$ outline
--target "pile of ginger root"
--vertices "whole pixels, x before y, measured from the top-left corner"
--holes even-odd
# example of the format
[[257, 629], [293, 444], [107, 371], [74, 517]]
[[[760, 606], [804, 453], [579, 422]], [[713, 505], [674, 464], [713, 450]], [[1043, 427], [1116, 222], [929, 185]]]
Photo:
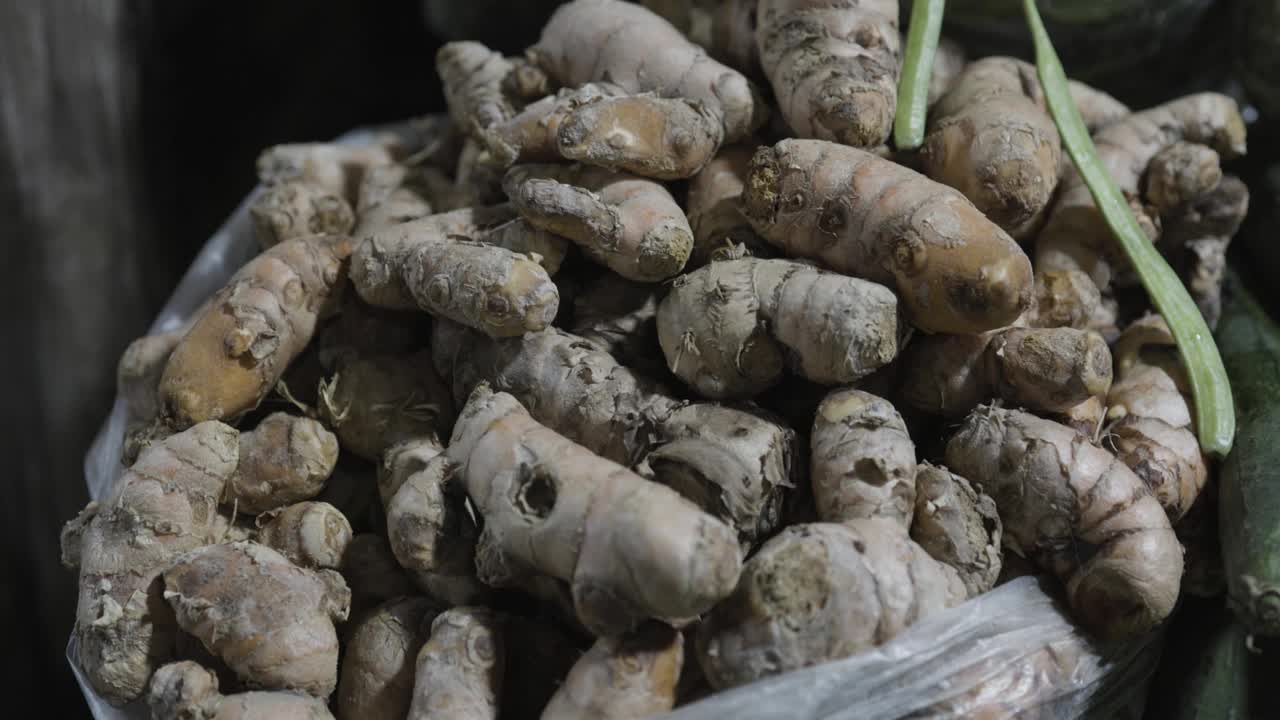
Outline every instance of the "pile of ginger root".
[[[574, 0], [559, 7], [525, 55], [510, 58], [474, 42], [447, 43], [436, 58], [449, 109], [353, 144], [282, 144], [261, 153], [251, 219], [260, 251], [178, 329], [136, 340], [120, 360], [118, 380], [129, 423], [119, 480], [63, 529], [63, 561], [81, 576], [73, 657], [95, 693], [115, 705], [146, 706], [155, 718], [625, 718], [654, 716], [723, 689], [872, 649], [917, 623], [1028, 572], [1054, 577], [1073, 618], [1094, 638], [1132, 639], [1160, 625], [1184, 592], [1216, 592], [1192, 558], [1211, 557], [1179, 523], [1213, 495], [1212, 469], [1197, 443], [1187, 380], [1166, 325], [1134, 287], [1134, 276], [1064, 151], [1032, 66], [1013, 58], [966, 59], [945, 42], [936, 66], [926, 144], [912, 153], [888, 147], [903, 49], [896, 2], [645, 2]], [[1248, 205], [1247, 190], [1219, 164], [1245, 151], [1244, 125], [1232, 99], [1207, 92], [1138, 111], [1077, 82], [1071, 89], [1107, 167], [1211, 323], [1216, 321], [1225, 250]]]

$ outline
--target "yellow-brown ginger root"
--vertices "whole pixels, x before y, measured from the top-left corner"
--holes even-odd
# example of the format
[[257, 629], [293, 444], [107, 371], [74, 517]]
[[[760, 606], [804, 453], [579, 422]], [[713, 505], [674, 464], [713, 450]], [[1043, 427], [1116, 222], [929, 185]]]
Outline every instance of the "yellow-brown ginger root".
[[646, 282], [664, 280], [680, 272], [692, 251], [693, 236], [684, 212], [664, 186], [659, 182], [598, 167], [527, 164], [511, 168], [504, 179], [504, 188], [517, 211], [533, 226], [566, 238], [579, 246], [592, 259], [628, 279]]
[[1249, 204], [1249, 187], [1237, 177], [1227, 175], [1217, 186], [1175, 210], [1163, 219], [1165, 230], [1161, 238], [1162, 250], [1183, 278], [1190, 295], [1196, 303], [1210, 328], [1215, 328], [1221, 313], [1221, 290], [1227, 264], [1226, 257], [1230, 242], [1246, 216]]
[[857, 149], [818, 140], [783, 140], [774, 146], [759, 149], [752, 160], [744, 200], [745, 212], [760, 235], [792, 257], [816, 259], [830, 269], [886, 284], [896, 290], [916, 326], [928, 332], [976, 333], [1009, 325], [1031, 304], [1033, 283], [1031, 263], [1010, 236], [986, 218], [958, 192], [888, 160]]
[[620, 720], [656, 716], [670, 711], [675, 705], [677, 688], [684, 660], [683, 635], [665, 624], [651, 621], [624, 635], [598, 639], [574, 665], [542, 713], [541, 720]]
[[[527, 51], [534, 63], [565, 87], [576, 87], [589, 82], [609, 81], [634, 94], [651, 92], [661, 97], [684, 98], [700, 102], [719, 116], [725, 143], [743, 141], [767, 119], [767, 109], [753, 85], [738, 72], [710, 58], [703, 49], [689, 41], [669, 23], [642, 6], [618, 0], [574, 0], [559, 7], [543, 29], [539, 42]], [[662, 48], [656, 55], [653, 48]]]
[[1146, 168], [1143, 182], [1145, 199], [1163, 216], [1214, 189], [1223, 178], [1219, 154], [1212, 148], [1202, 144], [1184, 141], [1178, 141], [1159, 151], [1150, 160]]
[[511, 393], [542, 423], [597, 454], [631, 468], [647, 461], [657, 481], [668, 483], [718, 517], [735, 525], [746, 543], [769, 534], [777, 524], [783, 488], [791, 486], [796, 450], [795, 432], [773, 418], [741, 409], [706, 403], [687, 404], [676, 399], [655, 382], [619, 364], [617, 360], [588, 341], [558, 330], [550, 330], [516, 339], [493, 340], [455, 324], [438, 322], [433, 329], [433, 358], [442, 375], [452, 378], [455, 401], [463, 402], [481, 380], [493, 384], [495, 390]]
[[1063, 412], [1095, 396], [1105, 395], [1112, 383], [1112, 358], [1106, 342], [1095, 332], [1070, 328], [1033, 328], [1012, 327], [979, 335], [934, 335], [917, 338], [905, 351], [902, 362], [903, 374], [901, 387], [904, 401], [912, 408], [949, 417], [963, 416], [983, 402], [997, 397], [1013, 405], [1043, 412]]
[[355, 225], [355, 213], [344, 197], [321, 186], [298, 180], [289, 180], [266, 188], [255, 200], [249, 210], [255, 237], [264, 251], [284, 241], [320, 235], [345, 235], [350, 233]]
[[441, 182], [453, 185], [438, 169], [428, 166], [415, 166], [399, 163], [373, 167], [366, 173], [360, 186], [356, 208], [357, 223], [352, 234], [357, 238], [362, 238], [386, 227], [418, 219], [444, 210], [434, 208], [432, 201]]
[[699, 662], [712, 687], [719, 690], [749, 683], [762, 678], [848, 656], [881, 645], [924, 617], [960, 603], [967, 597], [964, 584], [953, 569], [936, 561], [912, 541], [898, 521], [881, 518], [860, 518], [841, 523], [795, 524], [768, 541], [744, 566], [741, 579], [732, 596], [721, 603], [704, 619], [697, 636]]
[[121, 705], [142, 695], [155, 668], [172, 656], [178, 628], [159, 591], [158, 577], [180, 554], [214, 541], [217, 505], [224, 486], [237, 467], [239, 446], [237, 430], [218, 422], [205, 422], [166, 438], [144, 450], [101, 503], [93, 503], [63, 530], [63, 561], [79, 564], [79, 597], [73, 634], [76, 641], [75, 658], [95, 692], [114, 705]]
[[1210, 465], [1201, 450], [1194, 431], [1189, 383], [1174, 340], [1162, 317], [1149, 314], [1128, 326], [1115, 344], [1117, 377], [1107, 398], [1109, 424], [1105, 429], [1103, 443], [1147, 485], [1173, 522], [1177, 522], [1193, 505], [1208, 481]]
[[301, 693], [286, 691], [251, 691], [225, 695], [219, 692], [218, 678], [213, 672], [192, 661], [181, 661], [166, 665], [157, 670], [150, 685], [147, 701], [153, 720], [332, 720], [333, 716], [323, 699]]
[[901, 37], [898, 27], [898, 0], [832, 0], [816, 3], [811, 0], [760, 0], [757, 9], [757, 44], [761, 64], [775, 92], [781, 113], [797, 137], [821, 139], [870, 149], [884, 144], [889, 137], [896, 109], [898, 78], [901, 60]]
[[172, 353], [164, 369], [159, 388], [163, 417], [174, 427], [183, 428], [207, 420], [233, 420], [256, 407], [276, 385], [289, 365], [311, 341], [320, 312], [345, 274], [345, 264], [352, 243], [345, 235], [291, 240], [267, 250], [240, 269], [216, 296]]
[[505, 658], [503, 619], [489, 609], [481, 607], [457, 607], [441, 613], [432, 622], [429, 640], [423, 645], [416, 658], [413, 695], [406, 720], [497, 720], [504, 676]]
[[916, 452], [904, 421], [889, 401], [864, 391], [850, 388], [834, 391], [825, 397], [817, 410], [810, 435], [811, 455], [809, 470], [818, 517], [824, 522], [839, 522], [860, 517], [880, 517], [896, 521], [904, 528], [909, 527], [916, 502]]
[[1162, 508], [1143, 482], [1119, 460], [1070, 428], [1020, 411], [983, 406], [972, 413], [946, 447], [947, 467], [972, 481], [995, 500], [1003, 526], [1005, 547], [1057, 576], [1065, 584], [1068, 601], [1077, 620], [1104, 638], [1128, 637], [1147, 631], [1170, 615], [1176, 601], [1183, 569], [1182, 549]]
[[429, 351], [423, 350], [407, 355], [364, 355], [356, 351], [340, 352], [335, 359], [333, 374], [320, 385], [320, 415], [333, 428], [342, 449], [377, 463], [389, 447], [410, 439], [428, 436], [443, 441], [450, 431], [454, 416], [454, 409], [449, 389], [435, 373]]
[[459, 474], [484, 523], [477, 550], [476, 568], [482, 581], [500, 586], [530, 569], [571, 583], [577, 617], [598, 636], [626, 631], [647, 618], [685, 618], [699, 615], [731, 592], [741, 566], [741, 551], [733, 530], [669, 488], [647, 480], [569, 440], [535, 421], [511, 395], [492, 392], [485, 384], [474, 390], [458, 421], [447, 454], [460, 467]]
[[253, 430], [240, 435], [239, 468], [224, 490], [223, 502], [236, 512], [254, 515], [316, 497], [321, 492], [336, 466], [339, 450], [338, 439], [317, 420], [276, 412], [263, 419]]
[[[1149, 163], [1159, 152], [1180, 141], [1208, 145], [1225, 160], [1245, 153], [1245, 126], [1235, 101], [1229, 97], [1214, 93], [1201, 93], [1173, 100], [1156, 107], [1129, 115], [1104, 127], [1095, 134], [1094, 140], [1100, 160], [1121, 191], [1136, 199]], [[1038, 236], [1036, 247], [1036, 267], [1041, 270], [1077, 269], [1088, 273], [1102, 292], [1107, 293], [1116, 275], [1127, 270], [1129, 265], [1096, 205], [1082, 177], [1072, 168], [1062, 180], [1045, 227]]]
[[386, 504], [387, 532], [388, 542], [399, 564], [407, 570], [421, 589], [450, 606], [472, 604], [484, 599], [487, 590], [476, 577], [475, 553], [479, 529], [466, 508], [466, 491], [459, 476], [459, 466], [444, 455], [437, 455], [407, 477]]
[[337, 693], [337, 717], [341, 720], [403, 720], [407, 715], [413, 695], [416, 658], [428, 635], [431, 623], [437, 612], [430, 601], [423, 598], [406, 597], [390, 601], [356, 622], [351, 630], [341, 663], [341, 670]]
[[446, 43], [437, 51], [435, 66], [442, 82], [450, 116], [454, 124], [473, 136], [479, 136], [488, 128], [509, 118], [515, 110], [511, 99], [503, 91], [503, 82], [515, 66], [500, 54], [477, 42], [461, 41]]
[[392, 163], [403, 150], [397, 141], [389, 136], [381, 136], [367, 144], [305, 143], [277, 145], [263, 150], [257, 158], [257, 173], [261, 183], [270, 186], [292, 181], [304, 182], [343, 198], [350, 204], [355, 204], [364, 175], [373, 167]]
[[304, 501], [259, 515], [256, 520], [258, 526], [257, 541], [277, 551], [298, 566], [313, 569], [339, 569], [353, 534], [349, 521], [336, 507], [324, 502]]
[[299, 690], [326, 699], [337, 684], [338, 638], [334, 625], [347, 619], [351, 594], [340, 574], [331, 570], [310, 571], [299, 567], [274, 550], [250, 541], [210, 545], [184, 554], [164, 571], [164, 596], [172, 608], [182, 629], [198, 638], [208, 650], [218, 656], [250, 687]]
[[751, 397], [773, 385], [787, 368], [807, 379], [826, 385], [850, 384], [894, 360], [909, 334], [894, 293], [880, 284], [831, 272], [792, 260], [744, 258], [712, 263], [676, 279], [657, 310], [658, 337], [670, 370], [705, 397], [715, 399]]
[[384, 451], [376, 472], [379, 496], [385, 507], [398, 490], [410, 476], [424, 468], [428, 462], [444, 451], [444, 442], [448, 439], [432, 434], [407, 439], [391, 446]]
[[686, 205], [687, 215], [694, 238], [694, 244], [687, 268], [696, 268], [714, 260], [731, 259], [745, 255], [770, 258], [778, 253], [758, 235], [742, 212], [741, 200], [745, 187], [748, 168], [754, 149], [747, 145], [735, 145], [723, 149], [700, 171], [690, 180]]
[[1034, 276], [1034, 299], [1032, 305], [1022, 317], [1018, 324], [1034, 328], [1055, 328], [1096, 329], [1099, 317], [1099, 307], [1103, 301], [1101, 294], [1088, 275], [1077, 270], [1059, 270], [1055, 271], [1037, 271]]
[[974, 597], [994, 588], [1002, 566], [1001, 544], [1002, 528], [995, 501], [964, 478], [941, 467], [921, 462], [915, 477], [915, 513], [910, 530], [911, 538], [935, 559], [955, 569], [966, 587], [969, 597]]

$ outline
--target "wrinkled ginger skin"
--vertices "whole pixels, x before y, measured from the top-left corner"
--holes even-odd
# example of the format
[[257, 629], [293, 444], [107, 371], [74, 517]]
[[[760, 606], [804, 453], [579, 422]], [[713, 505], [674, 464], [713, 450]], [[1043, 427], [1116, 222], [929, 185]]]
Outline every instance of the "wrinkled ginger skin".
[[251, 687], [298, 690], [323, 698], [332, 693], [337, 683], [338, 639], [334, 624], [347, 619], [351, 594], [340, 574], [330, 570], [311, 571], [298, 567], [273, 549], [251, 542], [236, 542], [206, 546], [183, 555], [164, 572], [165, 598], [174, 610], [180, 627], [197, 638]]
[[192, 661], [182, 661], [162, 666], [153, 677], [147, 699], [153, 720], [332, 720], [333, 716], [322, 699], [299, 693], [284, 691], [254, 691], [224, 695], [219, 692], [217, 675]]
[[1081, 330], [1091, 328], [1096, 314], [1103, 301], [1100, 291], [1087, 274], [1076, 270], [1038, 271], [1034, 275], [1035, 288], [1033, 305], [1023, 316], [1020, 323], [1028, 327], [1048, 328], [1067, 327]]
[[542, 713], [541, 720], [624, 720], [656, 716], [670, 711], [675, 705], [677, 688], [684, 660], [684, 641], [681, 633], [661, 623], [650, 622], [625, 635], [599, 639], [574, 665]]
[[652, 92], [661, 97], [678, 97], [700, 102], [720, 117], [725, 143], [744, 140], [767, 119], [767, 110], [756, 89], [742, 74], [710, 58], [703, 49], [692, 43], [668, 22], [642, 6], [618, 0], [574, 0], [559, 7], [543, 29], [539, 42], [528, 53], [535, 63], [565, 87], [576, 87], [588, 82], [610, 81], [630, 93]]
[[457, 321], [496, 337], [516, 336], [547, 328], [556, 316], [559, 304], [558, 288], [534, 258], [484, 243], [459, 240], [445, 243], [431, 242], [413, 248], [406, 260], [405, 281], [418, 306], [431, 314]]
[[947, 466], [971, 480], [995, 500], [1004, 527], [1004, 546], [1058, 576], [1064, 582], [1071, 609], [1082, 624], [1106, 638], [1130, 637], [1150, 629], [1168, 616], [1177, 600], [1183, 567], [1182, 549], [1162, 508], [1141, 480], [1112, 455], [1069, 428], [1021, 411], [983, 406], [970, 415], [946, 447]]
[[977, 333], [1011, 324], [1032, 302], [1033, 278], [1030, 262], [1016, 243], [958, 192], [892, 162], [854, 148], [816, 140], [783, 140], [774, 146], [759, 149], [752, 160], [744, 200], [745, 213], [761, 236], [792, 257], [816, 259], [832, 270], [883, 283], [897, 290], [915, 325], [926, 332]]
[[[1131, 114], [1099, 130], [1093, 138], [1102, 166], [1111, 176], [1120, 190], [1130, 197], [1139, 197], [1142, 179], [1150, 162], [1159, 152], [1180, 141], [1208, 145], [1225, 160], [1244, 154], [1246, 149], [1245, 126], [1235, 101], [1227, 96], [1214, 93], [1202, 93], [1183, 97], [1144, 111]], [[1116, 275], [1129, 267], [1082, 177], [1070, 167], [1063, 179], [1044, 228], [1038, 236], [1036, 248], [1036, 268], [1042, 270], [1078, 269], [1089, 274], [1101, 291], [1107, 293]]]
[[79, 543], [79, 549], [64, 548], [63, 555], [79, 558], [79, 596], [75, 626], [76, 659], [95, 691], [113, 705], [122, 705], [143, 693], [154, 669], [171, 656], [178, 629], [155, 580], [178, 555], [213, 541], [218, 505], [225, 484], [237, 467], [239, 446], [237, 430], [210, 420], [167, 438], [145, 449], [94, 513], [77, 518], [83, 530], [67, 534], [66, 540]]
[[1219, 155], [1214, 149], [1204, 145], [1185, 141], [1178, 141], [1157, 152], [1148, 163], [1144, 176], [1145, 197], [1163, 216], [1212, 190], [1219, 184], [1223, 177]]
[[481, 136], [486, 129], [509, 118], [515, 111], [502, 89], [503, 81], [514, 68], [512, 62], [476, 41], [447, 42], [437, 51], [435, 65], [441, 80], [451, 119], [454, 124], [474, 136]]
[[387, 603], [361, 619], [352, 628], [342, 661], [337, 694], [337, 717], [341, 720], [401, 720], [406, 717], [412, 700], [416, 658], [425, 641], [436, 612], [430, 601], [424, 598], [400, 598]]
[[929, 113], [930, 129], [920, 153], [925, 175], [962, 192], [985, 215], [1015, 237], [1025, 236], [1027, 226], [1049, 203], [1057, 184], [1062, 151], [1058, 130], [1046, 110], [1035, 67], [1013, 57], [987, 57], [969, 64]]
[[445, 439], [431, 434], [408, 439], [390, 446], [383, 453], [376, 474], [380, 499], [385, 507], [405, 481], [415, 473], [421, 470], [435, 457], [443, 452]]
[[1189, 293], [1211, 329], [1216, 328], [1222, 309], [1221, 293], [1227, 265], [1227, 249], [1249, 211], [1249, 187], [1237, 177], [1227, 175], [1216, 187], [1185, 204], [1165, 219], [1165, 231], [1161, 239], [1162, 250], [1182, 277]]
[[256, 239], [264, 251], [284, 241], [320, 235], [345, 235], [351, 232], [355, 224], [355, 216], [351, 206], [344, 197], [320, 186], [301, 181], [287, 181], [266, 188], [255, 200], [249, 211]]
[[810, 474], [815, 504], [820, 520], [827, 522], [840, 522], [854, 518], [879, 517], [896, 521], [904, 528], [910, 526], [916, 499], [916, 452], [903, 419], [888, 400], [857, 389], [841, 389], [828, 394], [818, 407], [810, 436], [811, 447]]
[[184, 428], [206, 420], [233, 420], [256, 407], [276, 386], [289, 364], [304, 350], [314, 334], [319, 313], [346, 274], [344, 266], [351, 249], [351, 240], [343, 236], [290, 240], [260, 254], [238, 271], [218, 294], [171, 354], [158, 387], [164, 416], [175, 427]]
[[742, 212], [741, 200], [745, 187], [749, 163], [755, 148], [746, 145], [737, 145], [724, 148], [701, 170], [690, 179], [686, 206], [688, 219], [694, 235], [694, 245], [688, 265], [694, 269], [714, 260], [731, 259], [745, 255], [757, 257], [771, 257], [777, 254], [771, 245], [758, 236]]
[[276, 412], [263, 419], [253, 430], [240, 435], [239, 469], [225, 488], [223, 502], [233, 507], [236, 512], [254, 515], [312, 498], [319, 494], [336, 466], [339, 450], [338, 439], [317, 420]]
[[430, 637], [417, 654], [412, 701], [407, 716], [407, 720], [497, 720], [506, 664], [503, 619], [485, 607], [457, 607], [439, 614], [432, 623]]
[[761, 64], [775, 92], [782, 115], [798, 137], [813, 138], [866, 148], [882, 146], [889, 137], [896, 109], [898, 76], [901, 62], [901, 37], [898, 27], [898, 0], [762, 0], [758, 3], [756, 39]]
[[307, 501], [298, 503], [258, 516], [257, 541], [275, 550], [300, 567], [315, 569], [338, 569], [353, 535], [349, 521], [336, 507], [324, 502]]
[[644, 282], [664, 280], [680, 272], [689, 258], [693, 243], [692, 231], [683, 210], [662, 184], [652, 180], [596, 167], [529, 164], [513, 167], [504, 178], [504, 188], [518, 212], [533, 226], [567, 238], [580, 247], [592, 259], [627, 279]]
[[266, 149], [257, 157], [258, 180], [269, 186], [290, 182], [304, 182], [343, 198], [350, 203], [354, 202], [366, 172], [371, 168], [393, 162], [399, 149], [392, 143], [380, 141], [369, 144], [355, 145], [320, 143], [305, 143], [277, 145]]
[[699, 662], [712, 688], [721, 690], [864, 651], [888, 641], [920, 619], [964, 601], [966, 589], [954, 570], [936, 561], [911, 540], [897, 521], [881, 518], [861, 518], [843, 522], [792, 525], [770, 540], [746, 563], [734, 594], [714, 608], [699, 629], [697, 640]]
[[387, 227], [419, 219], [437, 212], [432, 201], [436, 190], [448, 192], [452, 190], [452, 183], [436, 168], [428, 166], [413, 166], [397, 163], [373, 168], [366, 174], [360, 187], [356, 209], [357, 222], [352, 233], [356, 238], [362, 238]]
[[1002, 527], [994, 499], [974, 487], [968, 480], [941, 467], [922, 462], [916, 473], [915, 515], [910, 530], [911, 538], [935, 559], [957, 571], [971, 598], [986, 592], [996, 585], [1002, 566], [1001, 546]]
[[899, 311], [897, 298], [888, 288], [875, 283], [831, 272], [791, 260], [744, 258], [712, 263], [676, 279], [658, 309], [658, 338], [670, 370], [705, 397], [715, 399], [751, 397], [775, 384], [787, 366], [803, 377], [823, 385], [850, 384], [894, 360], [905, 340], [908, 328]]
[[476, 561], [479, 577], [491, 585], [507, 584], [525, 567], [570, 582], [577, 616], [590, 631], [603, 637], [630, 629], [646, 618], [685, 618], [699, 615], [731, 592], [741, 566], [741, 551], [733, 530], [669, 488], [646, 480], [537, 423], [511, 395], [493, 392], [485, 384], [476, 388], [460, 417], [447, 453], [458, 464], [469, 495], [484, 520]]

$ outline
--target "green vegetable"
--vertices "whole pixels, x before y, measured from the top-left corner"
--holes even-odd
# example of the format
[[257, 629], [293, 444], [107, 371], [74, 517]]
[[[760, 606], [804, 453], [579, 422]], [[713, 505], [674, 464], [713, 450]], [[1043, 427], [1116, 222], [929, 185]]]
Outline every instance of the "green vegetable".
[[1181, 281], [1142, 231], [1117, 186], [1099, 160], [1087, 130], [1069, 93], [1066, 76], [1033, 0], [1022, 0], [1033, 38], [1037, 65], [1048, 106], [1062, 137], [1063, 142], [1077, 169], [1086, 182], [1097, 205], [1137, 273], [1158, 312], [1163, 315], [1177, 343], [1190, 380], [1195, 403], [1197, 432], [1202, 450], [1211, 455], [1224, 456], [1231, 450], [1235, 432], [1235, 414], [1229, 382], [1213, 337], [1198, 308], [1191, 299]]
[[1247, 646], [1247, 632], [1219, 600], [1192, 599], [1183, 602], [1165, 634], [1166, 640], [1159, 666], [1151, 684], [1152, 691], [1145, 717], [1163, 720], [1247, 720], [1249, 716], [1249, 669], [1254, 663]]
[[918, 0], [912, 7], [902, 74], [899, 83], [898, 103], [894, 127], [894, 141], [897, 149], [913, 149], [920, 146], [924, 137], [931, 71], [939, 39], [944, 12], [945, 0]]
[[1228, 273], [1218, 339], [1236, 396], [1240, 426], [1236, 446], [1221, 465], [1219, 476], [1219, 522], [1224, 566], [1232, 607], [1243, 623], [1253, 632], [1269, 636], [1280, 635], [1280, 448], [1276, 442], [1280, 435], [1280, 330], [1240, 284], [1238, 276]]

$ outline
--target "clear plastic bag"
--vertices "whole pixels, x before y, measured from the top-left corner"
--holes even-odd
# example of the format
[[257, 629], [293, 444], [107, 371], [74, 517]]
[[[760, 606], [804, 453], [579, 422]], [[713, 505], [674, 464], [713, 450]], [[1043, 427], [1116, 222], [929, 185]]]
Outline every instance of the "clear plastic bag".
[[[1147, 685], [1160, 653], [1157, 633], [1112, 648], [1095, 648], [1036, 579], [1021, 578], [921, 623], [880, 648], [853, 657], [775, 677], [706, 698], [667, 715], [666, 720], [782, 720], [1006, 717], [1045, 718], [1140, 718]], [[247, 211], [260, 189], [255, 189], [207, 242], [150, 329], [151, 334], [176, 328], [258, 250]], [[91, 498], [101, 499], [123, 472], [120, 457], [126, 422], [123, 400], [118, 399], [86, 455], [85, 476]], [[149, 717], [141, 699], [119, 709], [95, 694], [75, 661], [75, 638], [68, 643], [67, 657], [94, 718], [98, 720], [134, 720]], [[345, 134], [338, 142], [359, 143], [374, 137], [375, 129]]]

